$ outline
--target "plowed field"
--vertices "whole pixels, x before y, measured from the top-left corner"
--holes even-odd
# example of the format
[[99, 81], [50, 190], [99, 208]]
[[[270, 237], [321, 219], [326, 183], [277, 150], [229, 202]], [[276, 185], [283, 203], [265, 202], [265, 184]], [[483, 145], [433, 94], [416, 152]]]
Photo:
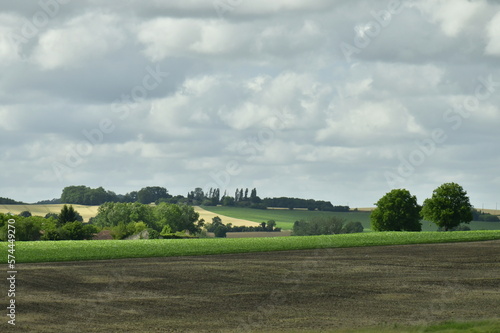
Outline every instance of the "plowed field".
[[224, 255], [30, 264], [18, 264], [16, 303], [17, 307], [17, 327], [7, 327], [5, 315], [0, 331], [19, 332], [217, 332], [314, 330], [320, 332], [336, 329], [398, 324], [415, 325], [451, 320], [471, 320], [500, 317], [500, 241], [485, 242], [348, 248]]

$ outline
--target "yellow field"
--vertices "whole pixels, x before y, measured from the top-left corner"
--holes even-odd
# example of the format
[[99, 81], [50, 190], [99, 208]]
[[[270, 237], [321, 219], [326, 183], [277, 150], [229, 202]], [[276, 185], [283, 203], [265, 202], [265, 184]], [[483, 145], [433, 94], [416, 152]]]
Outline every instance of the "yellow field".
[[[44, 217], [47, 213], [60, 213], [61, 210], [64, 204], [50, 204], [48, 205], [0, 205], [0, 213], [7, 213], [18, 214], [24, 211], [30, 211], [32, 215]], [[233, 226], [257, 226], [260, 224], [251, 221], [233, 218], [213, 213], [196, 206], [194, 210], [200, 214], [200, 218], [203, 218], [207, 223], [211, 223], [214, 216], [219, 216], [224, 224], [232, 223]], [[97, 216], [98, 206], [93, 206], [75, 205], [73, 204], [74, 209], [84, 218], [84, 222], [88, 222], [89, 218]]]
[[[0, 213], [7, 213], [18, 214], [23, 211], [29, 211], [32, 215], [36, 216], [40, 216], [44, 217], [48, 213], [54, 213], [59, 214], [64, 204], [50, 204], [48, 205], [0, 205]], [[92, 206], [76, 205], [72, 204], [73, 208], [84, 218], [84, 222], [88, 222], [89, 219], [97, 215], [97, 211], [99, 206]]]
[[213, 217], [218, 216], [222, 219], [222, 223], [226, 224], [230, 223], [234, 226], [258, 226], [261, 224], [259, 223], [246, 220], [229, 217], [211, 212], [204, 209], [198, 206], [194, 206], [195, 211], [199, 213], [200, 217], [204, 219], [206, 223], [211, 223]]
[[477, 210], [482, 211], [489, 214], [494, 215], [500, 216], [500, 210], [488, 209], [479, 209]]

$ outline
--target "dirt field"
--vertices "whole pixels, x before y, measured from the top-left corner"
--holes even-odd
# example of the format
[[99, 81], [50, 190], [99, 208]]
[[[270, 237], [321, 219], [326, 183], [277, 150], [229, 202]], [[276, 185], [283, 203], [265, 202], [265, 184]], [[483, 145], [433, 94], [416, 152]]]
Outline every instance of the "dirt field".
[[17, 296], [17, 325], [14, 329], [7, 327], [5, 315], [0, 327], [2, 332], [237, 332], [252, 329], [256, 332], [314, 329], [319, 332], [329, 329], [362, 327], [397, 323], [414, 325], [447, 320], [468, 320], [500, 317], [500, 240], [487, 242], [295, 251], [211, 256], [115, 260], [105, 261], [32, 264], [18, 265]]

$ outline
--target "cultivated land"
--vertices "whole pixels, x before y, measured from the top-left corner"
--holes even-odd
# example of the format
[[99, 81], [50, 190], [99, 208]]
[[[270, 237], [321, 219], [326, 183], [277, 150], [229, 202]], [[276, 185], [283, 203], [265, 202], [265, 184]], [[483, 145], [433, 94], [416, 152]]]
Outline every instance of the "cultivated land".
[[[18, 318], [16, 328], [2, 323], [1, 332], [236, 332], [249, 330], [256, 332], [325, 332], [376, 326], [381, 328], [369, 332], [403, 332], [401, 325], [420, 325], [451, 320], [463, 321], [499, 318], [500, 309], [500, 263], [498, 259], [500, 244], [499, 240], [482, 242], [325, 249], [203, 256], [29, 264], [19, 264], [16, 299]], [[500, 322], [496, 321], [488, 332], [498, 331]]]
[[[202, 207], [216, 214], [248, 220], [256, 222], [263, 222], [271, 219], [277, 221], [277, 227], [280, 227], [284, 230], [291, 230], [295, 221], [303, 219], [306, 220], [314, 216], [322, 215], [335, 216], [345, 219], [347, 221], [358, 221], [362, 223], [365, 231], [371, 231], [370, 220], [370, 213], [367, 208], [366, 211], [350, 212], [327, 212], [300, 210], [276, 209], [272, 209], [262, 210], [246, 208], [219, 206], [215, 207]], [[500, 230], [500, 222], [484, 222], [474, 221], [467, 225], [472, 230]], [[422, 221], [422, 231], [437, 231], [436, 225], [428, 221]], [[500, 213], [499, 211], [492, 211], [492, 213]]]
[[[24, 211], [30, 211], [32, 215], [44, 217], [48, 213], [54, 213], [59, 214], [64, 205], [65, 204], [52, 204], [50, 205], [0, 205], [0, 213], [7, 213], [18, 214]], [[220, 216], [224, 224], [231, 223], [235, 226], [239, 226], [243, 225], [248, 226], [256, 226], [260, 224], [248, 220], [220, 215], [213, 213], [195, 205], [194, 210], [199, 213], [201, 218], [205, 219], [206, 223], [211, 223], [213, 217]], [[84, 222], [88, 222], [89, 218], [97, 216], [99, 206], [71, 205], [82, 215]]]
[[224, 224], [228, 224], [230, 223], [234, 226], [257, 226], [260, 224], [259, 223], [252, 221], [221, 215], [219, 215], [215, 213], [204, 209], [198, 206], [194, 206], [195, 211], [200, 214], [200, 218], [204, 219], [206, 223], [212, 223], [212, 218], [219, 216]]
[[[302, 210], [274, 209], [262, 210], [246, 208], [218, 206], [202, 207], [194, 206], [195, 209], [206, 222], [211, 223], [213, 216], [219, 216], [225, 224], [231, 223], [235, 226], [245, 225], [248, 226], [255, 226], [261, 223], [270, 220], [276, 220], [277, 226], [285, 230], [291, 230], [295, 221], [302, 219], [306, 220], [314, 216], [321, 215], [334, 215], [343, 218], [347, 221], [358, 221], [362, 223], [365, 231], [371, 231], [370, 222], [370, 212], [373, 208], [360, 208], [358, 212], [323, 212]], [[53, 204], [51, 205], [0, 205], [0, 213], [9, 213], [18, 214], [23, 211], [30, 211], [33, 215], [44, 216], [48, 213], [59, 213], [64, 204]], [[92, 217], [96, 216], [99, 206], [72, 205], [82, 216], [86, 223]], [[468, 226], [473, 230], [500, 230], [500, 222], [481, 222], [473, 221]], [[434, 231], [438, 229], [435, 225], [427, 221], [422, 221], [422, 227], [423, 231]], [[489, 210], [485, 209], [484, 211], [491, 214], [500, 216], [500, 210]]]
[[[30, 211], [32, 215], [37, 216], [44, 216], [48, 213], [54, 213], [59, 214], [64, 205], [65, 204], [50, 204], [48, 205], [0, 205], [0, 213], [7, 213], [18, 214], [24, 211]], [[83, 218], [84, 222], [88, 222], [89, 218], [96, 216], [98, 211], [99, 206], [90, 206], [71, 204], [75, 209]]]
[[[212, 255], [242, 253], [316, 249], [323, 248], [339, 248], [393, 245], [424, 244], [454, 242], [467, 242], [493, 240], [500, 240], [500, 231], [470, 231], [466, 232], [398, 232], [364, 233], [297, 237], [247, 238], [232, 239], [227, 238], [185, 239], [133, 240], [61, 241], [16, 242], [16, 263], [25, 263], [88, 260], [95, 260], [181, 256], [200, 255]], [[0, 252], [8, 253], [8, 243], [0, 241]]]

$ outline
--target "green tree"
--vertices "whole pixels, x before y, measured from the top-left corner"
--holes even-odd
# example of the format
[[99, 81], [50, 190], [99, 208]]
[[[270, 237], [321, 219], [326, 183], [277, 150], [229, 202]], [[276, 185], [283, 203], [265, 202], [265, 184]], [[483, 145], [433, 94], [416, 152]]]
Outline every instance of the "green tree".
[[425, 200], [423, 206], [422, 213], [422, 217], [427, 220], [430, 220], [445, 231], [452, 229], [458, 226], [462, 223], [468, 223], [473, 219], [472, 208], [467, 193], [459, 184], [453, 183], [445, 183], [434, 190], [432, 197]]
[[78, 221], [82, 223], [83, 219], [79, 213], [75, 210], [74, 209], [72, 205], [66, 206], [68, 205], [64, 205], [58, 217], [58, 222], [61, 226], [69, 222], [73, 222]]
[[[36, 216], [26, 217], [26, 218], [18, 216], [19, 217], [15, 217], [15, 231], [16, 241], [35, 241], [40, 240], [41, 236], [42, 225], [46, 221], [44, 218]], [[0, 231], [0, 240], [6, 241], [8, 238], [8, 223], [4, 223]]]
[[63, 236], [64, 234], [64, 239], [73, 240], [81, 240], [88, 239], [86, 240], [92, 239], [94, 234], [98, 232], [98, 228], [93, 225], [86, 225], [78, 221], [68, 222], [61, 227]]
[[200, 215], [196, 212], [195, 212], [193, 207], [183, 204], [175, 204], [161, 203], [155, 207], [154, 215], [159, 225], [161, 230], [165, 225], [169, 225], [173, 233], [187, 231], [191, 234], [195, 234], [201, 232], [202, 222], [198, 220]]
[[385, 194], [375, 205], [377, 206], [370, 215], [372, 229], [375, 231], [421, 231], [420, 213], [421, 207], [418, 205], [416, 197], [411, 195], [409, 191], [405, 189], [395, 189]]
[[46, 219], [53, 218], [57, 220], [58, 218], [58, 214], [54, 213], [47, 213], [44, 218]]
[[31, 212], [26, 210], [27, 211], [23, 211], [17, 215], [24, 217], [30, 217], [32, 216]]
[[223, 225], [218, 225], [214, 230], [214, 236], [218, 238], [226, 238], [227, 234], [227, 226]]
[[276, 221], [274, 220], [269, 220], [267, 223], [267, 230], [272, 231], [273, 231], [276, 225]]
[[137, 194], [137, 200], [141, 203], [145, 204], [149, 204], [158, 200], [162, 198], [167, 198], [167, 199], [171, 197], [168, 193], [167, 189], [161, 187], [155, 186], [157, 187], [146, 187], [141, 189]]

